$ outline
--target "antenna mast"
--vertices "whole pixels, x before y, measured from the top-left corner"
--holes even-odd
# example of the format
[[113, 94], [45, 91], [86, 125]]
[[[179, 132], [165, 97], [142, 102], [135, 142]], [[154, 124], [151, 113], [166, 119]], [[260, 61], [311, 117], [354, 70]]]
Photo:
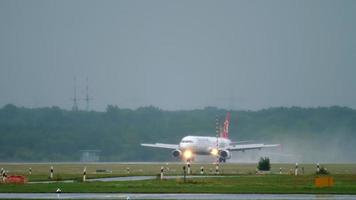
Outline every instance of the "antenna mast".
[[76, 77], [74, 77], [74, 96], [72, 100], [73, 100], [72, 112], [73, 111], [78, 111], [78, 102], [77, 104], [78, 101], [76, 91]]
[[89, 95], [88, 80], [88, 76], [86, 79], [86, 95], [85, 99], [86, 103], [86, 111], [89, 111], [89, 104], [92, 99], [92, 97], [91, 99]]

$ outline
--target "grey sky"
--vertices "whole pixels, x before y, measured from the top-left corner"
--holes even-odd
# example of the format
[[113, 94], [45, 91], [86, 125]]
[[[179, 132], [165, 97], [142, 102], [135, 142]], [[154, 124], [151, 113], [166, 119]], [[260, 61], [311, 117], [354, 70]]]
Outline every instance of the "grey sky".
[[[284, 1], [206, 1], [90, 1], [86, 0], [64, 1], [34, 0], [30, 1], [0, 0], [0, 106], [10, 103], [28, 107], [38, 107], [55, 105], [69, 109], [72, 104], [70, 100], [73, 95], [73, 77], [77, 76], [78, 98], [85, 98], [85, 80], [88, 76], [90, 94], [94, 99], [91, 103], [91, 109], [104, 110], [107, 104], [114, 104], [120, 107], [135, 108], [139, 106], [152, 105], [171, 110], [201, 108], [207, 106], [214, 106], [237, 109], [258, 109], [273, 106], [321, 106], [338, 105], [356, 108], [356, 1]], [[81, 101], [78, 105], [84, 110], [85, 104]]]

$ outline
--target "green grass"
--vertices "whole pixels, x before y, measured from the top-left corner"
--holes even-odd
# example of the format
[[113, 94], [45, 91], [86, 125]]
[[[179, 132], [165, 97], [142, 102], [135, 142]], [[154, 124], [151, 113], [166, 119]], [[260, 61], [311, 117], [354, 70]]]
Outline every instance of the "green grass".
[[335, 186], [331, 188], [317, 188], [313, 186], [314, 175], [298, 176], [298, 177], [286, 175], [243, 175], [241, 176], [234, 176], [217, 178], [189, 179], [184, 183], [182, 179], [172, 180], [152, 180], [124, 182], [115, 182], [65, 183], [58, 183], [42, 184], [44, 183], [19, 185], [6, 184], [0, 185], [0, 192], [54, 192], [57, 188], [61, 188], [63, 192], [94, 192], [103, 193], [110, 192], [155, 193], [261, 193], [265, 194], [270, 193], [286, 194], [291, 193], [295, 194], [299, 193], [308, 194], [356, 194], [356, 175], [334, 175], [335, 182]]
[[[328, 164], [322, 165], [328, 168], [335, 180], [335, 186], [331, 188], [315, 188], [313, 184], [314, 180], [315, 164], [299, 164], [300, 169], [304, 167], [305, 175], [296, 177], [288, 175], [290, 169], [294, 169], [294, 164], [275, 164], [271, 163], [272, 173], [268, 175], [254, 175], [257, 164], [223, 164], [221, 167], [221, 173], [228, 177], [212, 178], [202, 178], [188, 179], [185, 184], [182, 179], [164, 180], [153, 180], [122, 182], [91, 182], [83, 183], [79, 182], [69, 183], [60, 183], [60, 182], [45, 184], [44, 183], [19, 185], [4, 184], [0, 184], [0, 192], [54, 192], [57, 188], [61, 188], [63, 192], [131, 192], [154, 193], [158, 192], [171, 193], [272, 193], [276, 194], [293, 193], [298, 193], [313, 194], [317, 193], [338, 194], [356, 194], [356, 164]], [[80, 180], [85, 166], [87, 167], [87, 178], [111, 177], [120, 176], [143, 175], [158, 175], [161, 166], [164, 166], [166, 175], [181, 175], [183, 163], [141, 164], [98, 163], [94, 164], [82, 163], [61, 163], [45, 164], [41, 163], [35, 164], [20, 164], [0, 163], [0, 167], [9, 170], [9, 174], [25, 175], [29, 181], [39, 181], [48, 180], [50, 166], [54, 165], [55, 179], [60, 180], [70, 180], [68, 179]], [[204, 166], [206, 174], [210, 175], [210, 169], [215, 169], [213, 164], [201, 164], [193, 163], [192, 168], [193, 174], [197, 175], [200, 171], [200, 166]], [[95, 173], [96, 169], [105, 169], [110, 170], [113, 172], [109, 174]], [[283, 175], [277, 175], [281, 166], [283, 169]], [[28, 168], [32, 167], [32, 174], [28, 176]], [[130, 174], [127, 173], [127, 168], [130, 168]]]
[[[9, 170], [9, 174], [20, 174], [28, 176], [28, 169], [32, 167], [32, 173], [31, 177], [35, 178], [41, 176], [47, 178], [50, 170], [50, 166], [54, 166], [54, 170], [55, 174], [59, 174], [64, 177], [71, 175], [77, 176], [82, 174], [84, 167], [87, 167], [87, 174], [91, 176], [121, 176], [128, 175], [127, 168], [130, 168], [130, 175], [154, 175], [159, 173], [161, 165], [171, 170], [165, 172], [169, 174], [181, 174], [183, 163], [172, 163], [150, 164], [134, 164], [100, 163], [22, 163], [0, 163], [0, 167]], [[258, 163], [255, 164], [228, 163], [220, 165], [223, 174], [250, 174], [254, 173]], [[321, 164], [325, 167], [333, 174], [356, 174], [356, 164]], [[271, 163], [271, 173], [278, 173], [281, 166], [283, 173], [288, 173], [290, 169], [294, 169], [295, 165], [293, 164], [281, 164]], [[200, 168], [203, 165], [206, 173], [210, 173], [210, 169], [214, 171], [216, 165], [210, 164], [192, 163], [192, 169], [193, 173], [199, 174]], [[316, 169], [316, 164], [299, 164], [300, 169], [304, 167], [305, 174], [314, 174]], [[96, 169], [106, 169], [112, 171], [112, 174], [95, 173]]]

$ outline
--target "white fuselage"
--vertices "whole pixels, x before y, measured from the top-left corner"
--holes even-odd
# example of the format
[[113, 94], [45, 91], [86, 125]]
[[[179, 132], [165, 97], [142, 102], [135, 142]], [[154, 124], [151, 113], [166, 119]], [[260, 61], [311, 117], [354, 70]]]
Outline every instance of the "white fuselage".
[[195, 154], [196, 155], [208, 155], [212, 154], [213, 151], [219, 149], [223, 149], [229, 147], [231, 142], [229, 139], [220, 137], [216, 137], [196, 136], [187, 136], [183, 138], [179, 144], [179, 149], [183, 152], [187, 151], [188, 150]]

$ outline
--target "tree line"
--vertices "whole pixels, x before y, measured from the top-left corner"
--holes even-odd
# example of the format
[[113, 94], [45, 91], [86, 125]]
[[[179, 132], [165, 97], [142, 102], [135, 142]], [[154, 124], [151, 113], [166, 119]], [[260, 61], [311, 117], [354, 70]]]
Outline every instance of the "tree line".
[[[210, 107], [202, 109], [179, 111], [166, 111], [152, 106], [135, 109], [125, 109], [110, 104], [104, 112], [92, 111], [69, 111], [58, 107], [32, 108], [18, 107], [9, 103], [0, 109], [0, 161], [79, 161], [83, 149], [100, 150], [100, 161], [161, 161], [172, 160], [169, 150], [160, 150], [141, 147], [140, 143], [160, 142], [167, 143], [178, 143], [181, 138], [186, 135], [215, 135], [215, 122], [217, 115], [222, 123], [227, 110]], [[231, 111], [230, 136], [231, 140], [254, 140], [258, 142], [282, 143], [289, 150], [306, 156], [306, 161], [316, 159], [346, 162], [355, 162], [356, 138], [356, 111], [350, 108], [335, 106], [333, 107], [304, 108], [298, 107], [284, 107], [272, 108], [255, 111]]]

